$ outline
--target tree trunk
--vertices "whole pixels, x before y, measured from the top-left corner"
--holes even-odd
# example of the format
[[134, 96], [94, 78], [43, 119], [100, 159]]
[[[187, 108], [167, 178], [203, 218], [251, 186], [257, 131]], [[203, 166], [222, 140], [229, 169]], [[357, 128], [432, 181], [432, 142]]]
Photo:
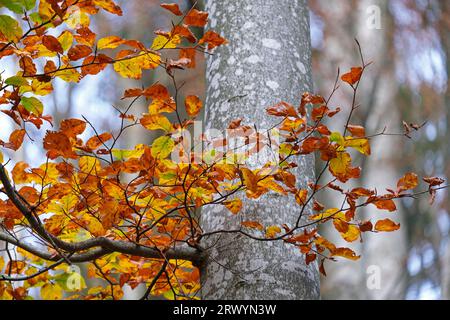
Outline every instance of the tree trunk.
[[[305, 0], [292, 1], [244, 0], [239, 1], [209, 0], [205, 2], [211, 19], [208, 26], [229, 40], [229, 44], [220, 48], [207, 58], [207, 68], [206, 129], [224, 130], [233, 119], [241, 118], [245, 124], [257, 126], [258, 130], [264, 130], [273, 126], [276, 121], [266, 114], [265, 108], [282, 100], [297, 105], [303, 91], [312, 91], [309, 13]], [[204, 299], [319, 299], [319, 278], [316, 263], [306, 264], [298, 249], [280, 242], [260, 242], [232, 234], [223, 234], [207, 241], [213, 246], [202, 269], [202, 295]], [[239, 226], [241, 220], [256, 220], [267, 226], [282, 223], [294, 224], [300, 209], [293, 198], [269, 193], [257, 200], [244, 200], [241, 214], [233, 216], [219, 206], [206, 209], [202, 214], [202, 226], [205, 232], [220, 229], [234, 229]], [[305, 188], [308, 181], [314, 180], [314, 160], [312, 156], [299, 158], [296, 174], [299, 186]]]

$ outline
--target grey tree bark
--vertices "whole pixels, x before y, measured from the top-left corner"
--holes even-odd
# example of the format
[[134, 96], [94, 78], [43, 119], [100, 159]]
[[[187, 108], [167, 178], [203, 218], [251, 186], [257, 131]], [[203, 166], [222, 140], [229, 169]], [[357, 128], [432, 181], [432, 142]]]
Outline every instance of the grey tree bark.
[[[245, 124], [256, 125], [259, 130], [268, 129], [276, 122], [265, 113], [265, 108], [283, 100], [298, 106], [302, 92], [312, 91], [309, 13], [305, 0], [281, 0], [277, 1], [261, 0], [206, 0], [206, 8], [210, 16], [209, 26], [229, 40], [229, 44], [220, 48], [207, 58], [206, 129], [224, 130], [233, 119], [241, 118]], [[202, 269], [202, 295], [204, 299], [319, 299], [319, 278], [317, 264], [312, 262], [308, 267], [298, 249], [280, 242], [260, 242], [230, 233], [207, 239], [212, 246], [207, 260]], [[293, 198], [270, 193], [255, 201], [245, 200], [241, 215], [233, 216], [219, 206], [204, 210], [202, 214], [202, 226], [205, 231], [221, 229], [227, 230], [239, 227], [241, 220], [256, 220], [266, 225], [285, 223], [294, 225], [300, 209]], [[304, 189], [308, 181], [314, 179], [314, 157], [304, 157], [298, 160], [297, 181]]]

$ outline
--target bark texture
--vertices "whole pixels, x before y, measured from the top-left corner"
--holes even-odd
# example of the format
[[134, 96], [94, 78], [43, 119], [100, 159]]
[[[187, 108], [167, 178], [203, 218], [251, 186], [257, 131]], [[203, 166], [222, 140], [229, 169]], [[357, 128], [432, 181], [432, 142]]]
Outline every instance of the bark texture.
[[[265, 108], [283, 100], [298, 106], [302, 92], [312, 90], [309, 14], [306, 1], [281, 0], [277, 1], [261, 0], [207, 0], [206, 8], [210, 15], [209, 27], [229, 40], [229, 44], [220, 48], [211, 56], [207, 57], [207, 69], [206, 128], [224, 130], [233, 119], [242, 118], [245, 124], [256, 125], [259, 130], [269, 129], [276, 121], [265, 113]], [[319, 299], [319, 278], [316, 263], [307, 266], [298, 249], [280, 242], [260, 242], [232, 234], [223, 234], [207, 239], [211, 247], [208, 258], [202, 269], [202, 295], [204, 299]], [[269, 193], [256, 201], [245, 200], [241, 215], [233, 216], [218, 205], [202, 212], [202, 226], [206, 232], [219, 229], [236, 229], [242, 220], [256, 220], [266, 225], [285, 223], [294, 224], [300, 209], [293, 198]], [[307, 181], [314, 179], [314, 158], [303, 157], [298, 160], [297, 174], [299, 186], [306, 186]]]

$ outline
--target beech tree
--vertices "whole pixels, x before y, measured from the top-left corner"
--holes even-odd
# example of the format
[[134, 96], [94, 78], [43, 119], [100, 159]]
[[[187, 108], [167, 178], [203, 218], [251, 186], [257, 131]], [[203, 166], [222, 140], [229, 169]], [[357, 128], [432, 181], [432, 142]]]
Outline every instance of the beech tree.
[[[222, 131], [235, 119], [240, 118], [247, 124], [255, 124], [255, 129], [263, 132], [277, 124], [278, 119], [269, 117], [262, 106], [284, 101], [293, 104], [300, 101], [302, 92], [312, 91], [311, 58], [309, 15], [306, 1], [280, 1], [270, 4], [270, 9], [261, 1], [242, 1], [236, 4], [213, 0], [207, 2], [207, 10], [210, 16], [209, 25], [231, 42], [219, 49], [207, 59], [207, 91], [205, 124], [207, 128], [216, 128]], [[314, 299], [319, 297], [319, 275], [316, 263], [307, 265], [301, 252], [294, 247], [288, 248], [281, 242], [268, 246], [265, 242], [256, 242], [242, 235], [218, 235], [209, 241], [217, 243], [204, 267], [203, 295], [208, 298], [269, 299]], [[298, 215], [298, 205], [294, 198], [275, 193], [268, 193], [256, 201], [243, 200], [242, 215], [223, 220], [224, 213], [220, 207], [206, 208], [202, 216], [204, 230], [225, 229], [237, 229], [242, 219], [262, 221], [268, 225], [274, 225], [282, 221], [294, 225]], [[297, 178], [296, 188], [306, 189], [308, 182], [314, 180], [314, 160], [312, 154], [300, 158], [295, 169], [291, 171]], [[263, 159], [268, 154], [258, 154], [259, 160]], [[312, 204], [304, 209], [309, 212]]]
[[[202, 38], [197, 39], [192, 31], [208, 24], [208, 13], [192, 8], [183, 12], [176, 3], [160, 5], [173, 15], [173, 24], [166, 30], [156, 30], [152, 43], [112, 35], [100, 38], [91, 30], [91, 21], [101, 9], [121, 17], [122, 9], [111, 0], [21, 0], [0, 2], [5, 14], [0, 15], [0, 60], [7, 57], [17, 62], [14, 75], [0, 78], [2, 114], [15, 126], [7, 141], [1, 141], [0, 166], [0, 240], [5, 242], [6, 258], [0, 257], [0, 297], [4, 299], [28, 299], [34, 297], [32, 288], [38, 288], [42, 299], [121, 299], [125, 285], [135, 288], [143, 283], [147, 288], [142, 300], [161, 295], [168, 299], [226, 298], [310, 299], [319, 297], [318, 271], [325, 275], [325, 261], [334, 261], [338, 257], [356, 260], [359, 254], [346, 247], [339, 247], [319, 234], [318, 225], [331, 222], [344, 240], [351, 242], [361, 239], [365, 232], [391, 232], [401, 226], [390, 219], [364, 221], [358, 214], [360, 208], [371, 205], [381, 210], [396, 211], [395, 199], [429, 193], [432, 199], [444, 181], [436, 177], [424, 177], [425, 190], [414, 192], [420, 181], [412, 171], [398, 177], [396, 187], [383, 191], [364, 186], [348, 189], [346, 182], [359, 177], [362, 169], [351, 163], [354, 151], [369, 157], [371, 139], [396, 133], [366, 133], [364, 127], [352, 122], [359, 84], [370, 63], [366, 62], [359, 46], [360, 60], [346, 73], [337, 75], [335, 85], [326, 96], [312, 93], [308, 12], [305, 1], [281, 1], [266, 7], [261, 3], [245, 0], [238, 4], [208, 1], [211, 18]], [[170, 89], [158, 82], [146, 87], [128, 88], [122, 96], [128, 107], [111, 109], [120, 129], [101, 132], [88, 115], [54, 122], [41, 97], [52, 93], [55, 79], [76, 83], [97, 75], [109, 67], [124, 78], [140, 79], [143, 73], [161, 68], [174, 85]], [[208, 54], [207, 131], [196, 134], [202, 102], [193, 92], [183, 92], [183, 84], [177, 82], [177, 74], [195, 67], [195, 58], [198, 53]], [[40, 146], [47, 153], [39, 167], [33, 167], [24, 162], [13, 162], [7, 155], [20, 149], [25, 139]], [[151, 145], [139, 144], [125, 148], [120, 145], [129, 129], [138, 126], [159, 134]], [[352, 104], [345, 108], [331, 105], [333, 95], [342, 83], [353, 95]], [[333, 209], [315, 200], [318, 192], [331, 192], [342, 198], [342, 206]], [[87, 288], [83, 277], [75, 267], [77, 263], [87, 263], [87, 277], [103, 279], [103, 284]], [[340, 130], [326, 127], [322, 120], [334, 117], [338, 113], [345, 113], [346, 123]], [[148, 101], [148, 113], [136, 114], [132, 108], [138, 99]], [[420, 126], [404, 123], [402, 135], [408, 137]], [[332, 181], [323, 181], [323, 173], [327, 170], [333, 175]], [[314, 176], [313, 154], [318, 162], [319, 172]], [[35, 130], [46, 133], [42, 138], [31, 133]], [[169, 121], [169, 114], [177, 121]]]

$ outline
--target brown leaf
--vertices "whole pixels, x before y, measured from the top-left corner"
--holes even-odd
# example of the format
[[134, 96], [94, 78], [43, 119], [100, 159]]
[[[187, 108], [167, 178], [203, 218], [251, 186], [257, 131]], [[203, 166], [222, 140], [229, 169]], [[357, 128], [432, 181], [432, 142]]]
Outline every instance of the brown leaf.
[[78, 60], [82, 58], [84, 58], [88, 56], [92, 53], [92, 51], [91, 47], [84, 45], [77, 45], [73, 47], [68, 51], [68, 55], [69, 59], [73, 61]]
[[58, 39], [50, 35], [44, 35], [42, 38], [42, 42], [45, 47], [49, 50], [53, 52], [56, 52], [62, 54], [64, 53], [62, 46], [58, 40]]

